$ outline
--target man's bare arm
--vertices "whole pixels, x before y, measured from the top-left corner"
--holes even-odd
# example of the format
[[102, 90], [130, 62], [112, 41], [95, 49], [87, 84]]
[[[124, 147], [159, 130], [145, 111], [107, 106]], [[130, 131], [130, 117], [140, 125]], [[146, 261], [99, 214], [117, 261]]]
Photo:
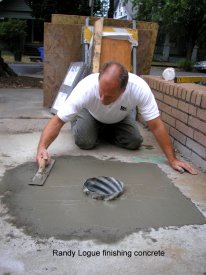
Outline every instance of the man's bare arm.
[[49, 153], [48, 155], [47, 149], [51, 143], [55, 140], [59, 133], [62, 127], [65, 123], [65, 122], [60, 119], [56, 114], [55, 116], [51, 118], [46, 126], [43, 131], [40, 138], [39, 144], [37, 150], [37, 154], [36, 158], [39, 164], [40, 159], [42, 159], [42, 158], [48, 161], [49, 163], [50, 158]]
[[152, 120], [148, 121], [147, 122], [147, 123], [155, 137], [158, 143], [165, 154], [171, 166], [174, 169], [180, 172], [182, 172], [185, 170], [192, 174], [197, 174], [196, 170], [190, 165], [188, 163], [181, 161], [177, 159], [172, 145], [171, 140], [163, 123], [160, 117], [158, 117]]

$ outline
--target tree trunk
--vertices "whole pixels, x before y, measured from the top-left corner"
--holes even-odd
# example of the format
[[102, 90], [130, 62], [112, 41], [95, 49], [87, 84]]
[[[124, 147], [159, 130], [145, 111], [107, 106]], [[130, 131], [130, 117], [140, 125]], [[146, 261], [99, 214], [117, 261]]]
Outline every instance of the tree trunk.
[[187, 44], [187, 48], [186, 57], [187, 60], [191, 60], [193, 49], [195, 45], [195, 42], [190, 40], [189, 40]]
[[1, 50], [0, 52], [0, 77], [6, 77], [13, 76], [17, 76], [17, 74], [8, 66], [9, 65], [5, 63], [3, 58], [1, 56]]
[[168, 32], [165, 36], [164, 46], [163, 49], [163, 53], [162, 57], [163, 61], [167, 61], [169, 60], [170, 50], [170, 35]]
[[196, 62], [197, 61], [198, 47], [196, 44], [193, 49], [192, 56], [191, 55], [191, 60], [192, 62]]
[[195, 44], [196, 46], [197, 36], [197, 30], [190, 28], [190, 31], [186, 37], [187, 38], [186, 51], [186, 59], [191, 60], [192, 56], [192, 54]]

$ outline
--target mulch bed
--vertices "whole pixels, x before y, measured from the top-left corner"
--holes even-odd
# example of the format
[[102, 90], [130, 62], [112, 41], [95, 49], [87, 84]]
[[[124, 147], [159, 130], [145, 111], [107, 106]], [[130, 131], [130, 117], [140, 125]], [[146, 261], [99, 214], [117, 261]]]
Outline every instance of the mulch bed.
[[26, 76], [11, 76], [7, 77], [0, 77], [0, 88], [43, 88], [43, 80], [42, 78], [38, 78]]

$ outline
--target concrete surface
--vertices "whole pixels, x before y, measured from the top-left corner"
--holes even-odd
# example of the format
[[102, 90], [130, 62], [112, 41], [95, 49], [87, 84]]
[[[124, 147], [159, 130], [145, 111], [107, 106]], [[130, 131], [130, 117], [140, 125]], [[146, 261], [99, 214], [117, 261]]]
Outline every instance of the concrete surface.
[[[156, 228], [168, 226], [181, 226], [195, 224], [205, 224], [205, 218], [192, 202], [183, 195], [155, 163], [135, 163], [121, 162], [114, 159], [110, 160], [100, 160], [94, 157], [82, 156], [66, 156], [57, 158], [55, 163], [44, 185], [45, 186], [34, 186], [28, 185], [36, 172], [36, 168], [34, 163], [30, 162], [7, 171], [0, 187], [0, 192], [4, 197], [2, 201], [8, 209], [8, 213], [13, 217], [12, 223], [22, 229], [31, 236], [48, 237], [52, 237], [69, 240], [73, 239], [86, 240], [90, 239], [101, 241], [104, 243], [113, 243], [141, 229]], [[123, 195], [112, 201], [95, 200], [87, 196], [83, 193], [83, 183], [89, 178], [97, 177], [99, 176], [110, 176], [122, 181], [125, 187]]]
[[34, 76], [37, 75], [42, 74], [43, 70], [43, 65], [42, 63], [32, 64], [16, 63], [10, 63], [9, 65], [14, 72], [19, 75], [30, 75]]
[[[107, 243], [95, 240], [63, 240], [52, 237], [39, 238], [37, 234], [33, 236], [24, 233], [23, 227], [17, 227], [12, 224], [12, 219], [5, 204], [1, 202], [0, 207], [0, 274], [8, 273], [15, 274], [101, 274], [202, 274], [206, 273], [206, 224], [200, 225], [171, 226], [167, 227], [153, 228], [137, 231], [115, 242]], [[37, 89], [0, 89], [0, 153], [1, 157], [0, 164], [0, 175], [2, 179], [5, 172], [27, 163], [35, 160], [35, 153], [41, 130], [51, 115], [48, 110], [42, 107], [42, 91]], [[84, 156], [93, 156], [103, 160], [114, 158], [121, 161], [132, 163], [146, 162], [155, 163], [170, 179], [183, 195], [191, 199], [202, 214], [206, 217], [206, 175], [200, 171], [196, 177], [185, 173], [181, 175], [170, 168], [150, 132], [141, 126], [140, 129], [144, 137], [144, 142], [140, 151], [129, 151], [106, 144], [102, 144], [96, 150], [82, 151], [75, 146], [67, 123], [49, 151], [53, 156], [59, 157], [63, 155]], [[5, 199], [3, 194], [1, 200]]]

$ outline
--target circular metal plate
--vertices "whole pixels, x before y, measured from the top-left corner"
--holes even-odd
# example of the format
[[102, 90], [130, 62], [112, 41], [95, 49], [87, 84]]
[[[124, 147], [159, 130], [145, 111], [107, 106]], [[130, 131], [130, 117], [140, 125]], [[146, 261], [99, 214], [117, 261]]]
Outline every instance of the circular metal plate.
[[118, 196], [122, 194], [124, 190], [124, 186], [123, 182], [120, 181], [113, 177], [98, 176], [100, 177], [96, 177], [87, 179], [83, 186], [83, 192], [88, 195], [95, 199], [110, 200], [117, 198]]

